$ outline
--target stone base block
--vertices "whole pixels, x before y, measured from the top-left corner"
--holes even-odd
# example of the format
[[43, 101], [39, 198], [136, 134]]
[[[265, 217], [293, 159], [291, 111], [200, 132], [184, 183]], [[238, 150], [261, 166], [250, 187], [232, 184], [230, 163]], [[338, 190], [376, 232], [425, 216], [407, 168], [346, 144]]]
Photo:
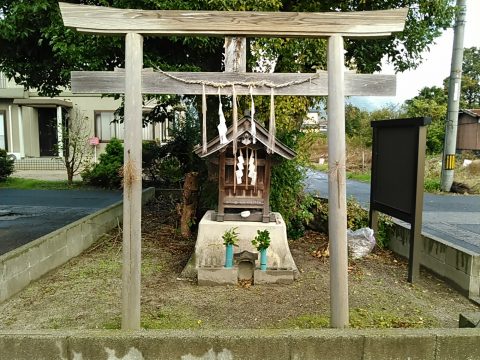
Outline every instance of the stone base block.
[[279, 270], [267, 269], [265, 272], [259, 269], [255, 269], [254, 274], [254, 284], [270, 284], [274, 283], [283, 284], [288, 284], [293, 283], [294, 279], [294, 270]]
[[480, 312], [471, 312], [469, 313], [464, 313], [460, 314], [459, 319], [459, 328], [480, 328]]
[[238, 270], [236, 267], [232, 268], [215, 268], [198, 268], [198, 285], [204, 286], [227, 285], [236, 285], [238, 281]]
[[257, 230], [269, 230], [271, 241], [267, 253], [267, 267], [274, 269], [293, 269], [297, 274], [298, 271], [289, 248], [286, 229], [286, 225], [280, 214], [276, 213], [272, 213], [277, 221], [265, 223], [261, 222], [239, 221], [226, 221], [220, 222], [211, 220], [215, 212], [211, 210], [206, 212], [199, 224], [194, 256], [183, 271], [181, 276], [186, 276], [195, 272], [201, 268], [221, 268], [225, 263], [225, 248], [222, 237], [225, 232], [235, 227], [239, 239], [234, 251], [237, 253], [248, 252], [257, 253], [257, 251], [251, 242], [257, 234]]

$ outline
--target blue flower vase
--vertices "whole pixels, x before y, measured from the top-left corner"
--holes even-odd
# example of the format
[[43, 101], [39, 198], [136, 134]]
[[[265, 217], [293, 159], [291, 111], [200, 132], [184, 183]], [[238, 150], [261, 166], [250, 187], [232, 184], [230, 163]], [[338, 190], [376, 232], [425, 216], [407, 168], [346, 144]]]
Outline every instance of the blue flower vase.
[[261, 250], [260, 251], [260, 268], [262, 271], [266, 271], [267, 269], [267, 249], [263, 249]]
[[232, 268], [233, 266], [233, 256], [234, 252], [233, 249], [233, 245], [229, 244], [230, 245], [226, 245], [226, 253], [225, 264], [225, 268]]

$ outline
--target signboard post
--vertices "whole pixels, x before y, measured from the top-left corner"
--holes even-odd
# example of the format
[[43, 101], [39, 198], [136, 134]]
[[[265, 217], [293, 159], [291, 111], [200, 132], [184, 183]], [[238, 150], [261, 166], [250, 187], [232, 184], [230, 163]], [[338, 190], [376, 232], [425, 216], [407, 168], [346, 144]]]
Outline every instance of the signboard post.
[[94, 162], [97, 163], [97, 145], [99, 145], [99, 138], [97, 137], [93, 137], [89, 139], [89, 144], [94, 147]]

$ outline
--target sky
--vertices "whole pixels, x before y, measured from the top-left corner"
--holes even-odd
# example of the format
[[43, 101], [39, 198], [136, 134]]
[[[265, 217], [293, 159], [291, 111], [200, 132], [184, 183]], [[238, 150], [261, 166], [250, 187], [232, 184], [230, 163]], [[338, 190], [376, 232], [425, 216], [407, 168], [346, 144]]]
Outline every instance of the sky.
[[[424, 53], [424, 61], [417, 69], [397, 74], [397, 95], [394, 97], [372, 97], [352, 99], [352, 102], [358, 106], [372, 109], [377, 108], [389, 103], [395, 104], [399, 104], [417, 95], [420, 89], [426, 86], [443, 86], [443, 80], [450, 75], [450, 71], [453, 43], [453, 28], [445, 31], [442, 36], [436, 39], [436, 43], [431, 45], [429, 51]], [[480, 23], [478, 16], [480, 13], [480, 0], [467, 0], [467, 16], [465, 25], [464, 48], [471, 47], [480, 47]], [[394, 74], [393, 66], [387, 63], [381, 72], [385, 74]]]

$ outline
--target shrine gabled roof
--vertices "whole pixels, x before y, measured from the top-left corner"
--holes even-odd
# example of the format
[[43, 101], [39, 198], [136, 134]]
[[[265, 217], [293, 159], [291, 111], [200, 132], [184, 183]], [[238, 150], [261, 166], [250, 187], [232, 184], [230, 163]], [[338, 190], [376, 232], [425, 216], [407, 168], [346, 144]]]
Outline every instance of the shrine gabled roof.
[[[215, 153], [224, 149], [234, 141], [242, 137], [247, 133], [251, 136], [250, 125], [251, 120], [249, 116], [246, 116], [239, 120], [237, 127], [237, 133], [235, 137], [233, 135], [233, 126], [230, 126], [227, 131], [227, 135], [228, 142], [225, 144], [220, 144], [220, 140], [218, 136], [211, 140], [207, 144], [207, 149], [206, 153], [202, 153], [202, 146], [197, 146], [194, 151], [198, 155], [201, 157], [207, 157]], [[275, 138], [274, 143], [273, 152], [289, 160], [293, 159], [296, 155], [294, 151]], [[261, 143], [266, 148], [268, 148], [269, 140], [269, 132], [254, 119], [256, 127], [256, 139], [257, 143]]]

